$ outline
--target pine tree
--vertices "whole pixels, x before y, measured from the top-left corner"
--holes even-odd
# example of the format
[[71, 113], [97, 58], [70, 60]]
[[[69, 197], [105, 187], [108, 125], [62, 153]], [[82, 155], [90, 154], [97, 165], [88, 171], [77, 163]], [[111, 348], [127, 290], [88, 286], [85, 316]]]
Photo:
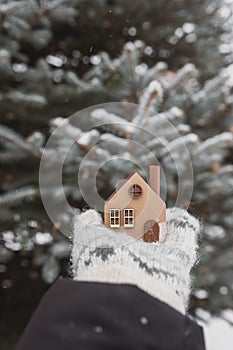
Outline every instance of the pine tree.
[[[50, 149], [50, 159], [61, 159], [74, 133], [81, 136], [71, 149], [65, 163], [64, 172], [66, 179], [64, 190], [71, 204], [81, 210], [85, 204], [74, 180], [80, 161], [94, 145], [99, 160], [106, 161], [125, 152], [131, 140], [138, 136], [126, 128], [112, 123], [127, 120], [132, 131], [136, 123], [153, 133], [159, 128], [164, 141], [176, 159], [176, 166], [185, 171], [186, 160], [180, 157], [181, 141], [165, 121], [171, 122], [178, 130], [191, 155], [194, 173], [194, 188], [190, 211], [203, 218], [203, 241], [201, 249], [201, 261], [191, 306], [193, 312], [203, 308], [213, 313], [232, 307], [232, 263], [233, 237], [232, 228], [233, 194], [232, 135], [233, 131], [232, 108], [233, 69], [231, 47], [228, 41], [231, 34], [231, 8], [228, 2], [198, 0], [194, 2], [176, 0], [171, 2], [164, 0], [154, 2], [148, 1], [67, 1], [63, 0], [41, 1], [0, 1], [0, 102], [1, 181], [0, 212], [3, 244], [0, 248], [0, 260], [5, 263], [13, 256], [13, 252], [31, 250], [36, 264], [42, 265], [42, 277], [48, 282], [52, 282], [60, 272], [60, 259], [69, 256], [69, 241], [57, 231], [69, 218], [70, 212], [64, 213], [55, 226], [49, 223], [40, 200], [38, 177], [39, 165], [47, 139], [53, 130], [75, 112], [86, 107], [105, 102], [118, 101], [124, 102], [125, 110], [119, 107], [112, 111], [96, 108], [75, 123], [66, 122], [57, 138], [57, 146]], [[177, 193], [177, 180], [175, 166], [164, 146], [145, 136], [141, 142], [152, 151], [160, 161], [168, 177], [168, 203], [173, 206]], [[127, 176], [133, 168], [133, 163], [129, 165], [119, 161], [106, 164], [101, 170], [98, 179], [98, 190], [105, 198], [113, 190], [118, 180]], [[126, 115], [131, 102], [152, 109], [153, 113], [146, 116], [140, 108], [133, 125]], [[146, 166], [150, 164], [150, 157], [134, 153], [131, 159], [136, 163], [140, 160]], [[47, 188], [48, 193], [55, 194], [58, 204], [60, 196], [59, 190]], [[110, 148], [102, 147], [100, 142], [113, 139]], [[109, 126], [90, 129], [97, 121]], [[95, 160], [86, 165], [91, 175]]]

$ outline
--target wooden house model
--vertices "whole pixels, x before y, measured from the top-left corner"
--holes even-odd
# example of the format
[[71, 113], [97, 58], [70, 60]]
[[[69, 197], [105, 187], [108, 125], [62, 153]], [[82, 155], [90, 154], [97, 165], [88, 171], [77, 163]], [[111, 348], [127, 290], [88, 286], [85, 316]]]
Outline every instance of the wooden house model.
[[105, 226], [117, 231], [124, 231], [138, 239], [142, 238], [144, 241], [151, 242], [163, 242], [166, 237], [166, 204], [160, 197], [160, 167], [153, 165], [149, 167], [149, 184], [147, 184], [141, 176], [137, 172], [133, 172], [119, 188], [112, 193], [105, 203], [104, 210], [104, 220]]

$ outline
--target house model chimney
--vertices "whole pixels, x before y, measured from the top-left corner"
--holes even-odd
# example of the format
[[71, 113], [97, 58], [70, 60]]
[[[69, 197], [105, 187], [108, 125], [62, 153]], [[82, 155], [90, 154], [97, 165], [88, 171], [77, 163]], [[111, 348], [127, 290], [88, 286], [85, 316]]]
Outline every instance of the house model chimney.
[[152, 165], [150, 165], [149, 168], [149, 184], [150, 186], [159, 197], [160, 195], [160, 166]]

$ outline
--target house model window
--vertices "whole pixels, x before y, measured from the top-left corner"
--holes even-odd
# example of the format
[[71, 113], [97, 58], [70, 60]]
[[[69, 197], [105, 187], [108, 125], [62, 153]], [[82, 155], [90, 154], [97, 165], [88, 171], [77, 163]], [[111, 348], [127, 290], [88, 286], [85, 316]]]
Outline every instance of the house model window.
[[137, 184], [133, 185], [130, 189], [130, 195], [134, 198], [138, 198], [140, 197], [142, 193], [142, 188], [138, 185]]
[[129, 228], [135, 227], [134, 226], [134, 209], [124, 209], [124, 227]]
[[120, 210], [118, 209], [111, 209], [110, 212], [110, 227], [115, 228], [121, 227], [120, 226]]

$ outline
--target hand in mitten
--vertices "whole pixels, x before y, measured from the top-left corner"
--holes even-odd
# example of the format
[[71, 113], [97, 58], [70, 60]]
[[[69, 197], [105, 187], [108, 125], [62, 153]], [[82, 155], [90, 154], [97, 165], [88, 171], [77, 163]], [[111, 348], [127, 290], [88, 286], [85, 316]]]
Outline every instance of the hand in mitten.
[[145, 242], [140, 239], [136, 240], [124, 232], [117, 233], [107, 228], [103, 225], [101, 216], [95, 210], [89, 210], [76, 217], [74, 224], [74, 235], [72, 255], [74, 280], [135, 284], [146, 292], [168, 304], [180, 312], [184, 313], [187, 308], [190, 293], [191, 283], [190, 271], [194, 264], [197, 258], [197, 241], [199, 230], [199, 221], [182, 209], [175, 208], [167, 210], [167, 237], [164, 243], [157, 244]]

